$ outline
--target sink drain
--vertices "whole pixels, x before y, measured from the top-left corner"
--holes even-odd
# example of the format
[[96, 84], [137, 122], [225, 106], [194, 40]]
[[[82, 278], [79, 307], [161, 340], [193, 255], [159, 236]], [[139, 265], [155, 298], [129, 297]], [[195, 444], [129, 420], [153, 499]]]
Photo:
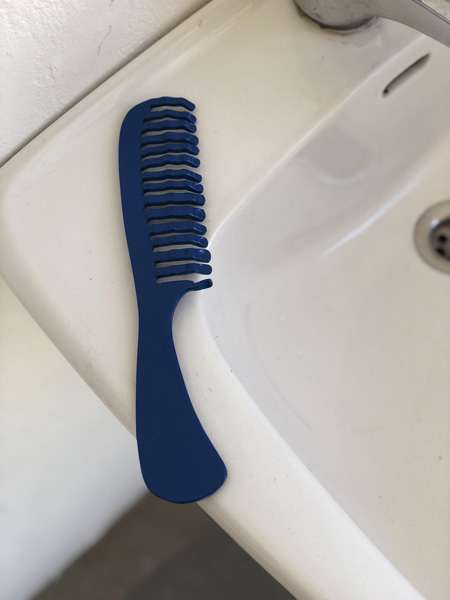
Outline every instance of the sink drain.
[[443, 272], [450, 273], [450, 201], [445, 201], [434, 205], [425, 211], [416, 224], [414, 238], [417, 249], [422, 258], [431, 266]]
[[431, 242], [432, 246], [438, 254], [442, 256], [448, 260], [450, 260], [450, 218], [444, 221], [439, 223], [433, 230], [431, 234]]

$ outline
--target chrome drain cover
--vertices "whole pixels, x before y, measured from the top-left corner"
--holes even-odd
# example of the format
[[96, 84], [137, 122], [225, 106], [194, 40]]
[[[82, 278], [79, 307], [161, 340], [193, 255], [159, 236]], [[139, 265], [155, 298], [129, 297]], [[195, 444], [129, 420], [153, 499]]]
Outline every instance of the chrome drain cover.
[[450, 199], [434, 205], [425, 211], [416, 224], [414, 235], [415, 244], [420, 255], [425, 261], [429, 265], [445, 273], [450, 273]]

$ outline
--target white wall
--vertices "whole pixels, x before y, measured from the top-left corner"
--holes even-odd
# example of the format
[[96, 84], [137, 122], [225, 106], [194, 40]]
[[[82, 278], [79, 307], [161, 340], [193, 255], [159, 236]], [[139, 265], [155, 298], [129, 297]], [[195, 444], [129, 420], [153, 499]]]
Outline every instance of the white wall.
[[53, 120], [120, 67], [142, 51], [207, 2], [206, 0], [0, 0], [0, 164]]
[[[108, 412], [49, 341], [0, 279], [0, 599], [5, 600], [27, 600], [100, 536], [105, 529], [144, 492], [138, 464], [135, 440]], [[6, 160], [48, 124], [107, 77], [206, 2], [201, 0], [14, 0], [0, 0], [0, 162]]]

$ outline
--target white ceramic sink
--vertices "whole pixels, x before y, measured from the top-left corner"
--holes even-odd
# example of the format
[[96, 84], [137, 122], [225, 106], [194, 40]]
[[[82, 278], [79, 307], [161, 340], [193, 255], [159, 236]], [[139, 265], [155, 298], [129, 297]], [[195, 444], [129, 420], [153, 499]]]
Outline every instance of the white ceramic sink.
[[[214, 285], [210, 290], [185, 296], [175, 314], [175, 342], [190, 396], [205, 427], [227, 465], [230, 476], [222, 489], [200, 504], [300, 600], [446, 600], [450, 595], [450, 474], [450, 314], [448, 310], [450, 276], [426, 265], [412, 243], [415, 224], [425, 209], [450, 197], [450, 121], [448, 117], [450, 50], [398, 24], [381, 21], [348, 36], [324, 32], [299, 15], [291, 0], [215, 0], [87, 97], [3, 167], [1, 172], [0, 270], [23, 303], [91, 387], [127, 427], [133, 430], [137, 318], [133, 285], [123, 229], [117, 171], [117, 145], [119, 126], [127, 110], [141, 100], [162, 95], [182, 95], [196, 102]], [[398, 75], [427, 54], [430, 58], [389, 86]]]
[[[447, 116], [450, 77], [438, 75], [450, 61], [449, 52], [441, 58], [432, 56], [423, 68], [385, 97], [386, 74], [382, 71], [353, 95], [343, 106], [239, 207], [218, 232], [211, 247], [221, 282], [205, 300], [208, 323], [227, 361], [253, 399], [308, 468], [373, 541], [430, 599], [450, 597], [450, 478], [448, 461], [450, 456], [450, 276], [423, 263], [412, 241], [415, 223], [427, 207], [450, 197], [450, 121]], [[433, 98], [433, 107], [427, 105], [427, 97]]]

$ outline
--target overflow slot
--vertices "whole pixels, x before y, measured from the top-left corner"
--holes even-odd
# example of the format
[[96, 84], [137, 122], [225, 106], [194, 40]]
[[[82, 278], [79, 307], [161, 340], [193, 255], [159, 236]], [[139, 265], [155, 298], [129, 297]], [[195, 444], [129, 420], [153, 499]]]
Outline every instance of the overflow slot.
[[426, 54], [417, 60], [404, 70], [387, 84], [382, 93], [384, 97], [388, 96], [425, 66], [430, 58], [430, 54]]

